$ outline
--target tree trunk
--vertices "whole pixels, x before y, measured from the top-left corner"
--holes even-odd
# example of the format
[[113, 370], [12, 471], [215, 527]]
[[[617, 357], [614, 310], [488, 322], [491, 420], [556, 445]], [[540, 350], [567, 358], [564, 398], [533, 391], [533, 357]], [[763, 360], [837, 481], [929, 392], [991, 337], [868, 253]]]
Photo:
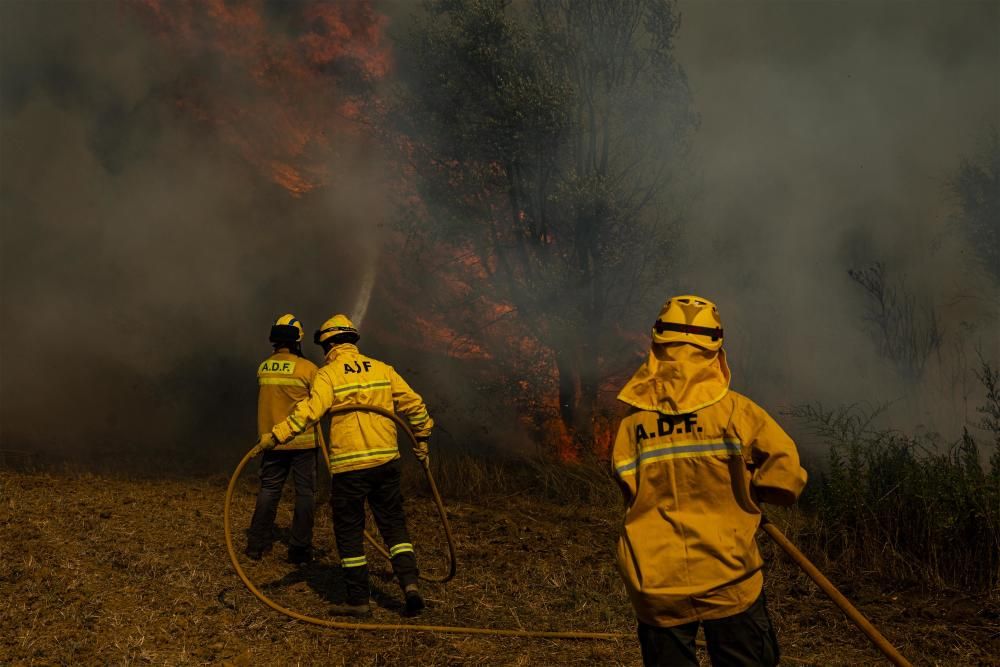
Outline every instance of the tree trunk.
[[559, 399], [559, 410], [560, 418], [565, 429], [568, 433], [573, 434], [576, 421], [580, 390], [580, 379], [579, 370], [576, 363], [575, 354], [570, 350], [556, 350], [556, 362], [558, 375]]
[[586, 338], [579, 347], [578, 359], [579, 393], [574, 425], [575, 434], [582, 452], [592, 453], [594, 447], [594, 423], [598, 389], [598, 373], [596, 352], [591, 338]]
[[559, 396], [560, 418], [566, 431], [572, 436], [574, 459], [584, 452], [588, 452], [593, 448], [594, 430], [594, 416], [596, 404], [598, 384], [596, 360], [589, 345], [583, 344], [569, 350], [556, 352], [556, 361], [559, 378]]
[[598, 380], [595, 373], [583, 372], [580, 382], [580, 391], [576, 413], [575, 428], [575, 435], [581, 447], [581, 451], [592, 452], [594, 448], [594, 421], [597, 397]]

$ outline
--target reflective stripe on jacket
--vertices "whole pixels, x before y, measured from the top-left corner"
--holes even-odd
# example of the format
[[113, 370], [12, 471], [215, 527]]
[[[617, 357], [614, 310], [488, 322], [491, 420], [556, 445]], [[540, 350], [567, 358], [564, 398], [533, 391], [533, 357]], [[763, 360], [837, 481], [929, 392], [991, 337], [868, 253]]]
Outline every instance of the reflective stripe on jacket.
[[[361, 354], [354, 344], [342, 344], [332, 348], [326, 358], [326, 364], [318, 371], [308, 399], [299, 402], [286, 420], [274, 426], [273, 433], [280, 443], [320, 420], [332, 408], [347, 405], [369, 405], [395, 412], [404, 418], [418, 439], [429, 437], [434, 424], [421, 398], [391, 366]], [[375, 467], [399, 457], [395, 423], [386, 417], [369, 412], [357, 411], [331, 416], [329, 439], [330, 468], [332, 473]]]
[[763, 409], [738, 393], [730, 391], [719, 401], [688, 414], [670, 415], [636, 408], [622, 420], [612, 452], [614, 472], [625, 496], [626, 512], [617, 551], [618, 566], [639, 619], [650, 625], [668, 627], [696, 621], [723, 618], [746, 610], [758, 597], [762, 589], [761, 558], [754, 538], [761, 516], [756, 500], [788, 504], [796, 499], [807, 481], [793, 441]]
[[[260, 364], [257, 374], [258, 386], [258, 432], [262, 435], [270, 433], [274, 426], [284, 420], [298, 401], [308, 398], [314, 378], [318, 370], [317, 366], [307, 359], [288, 352], [277, 352]], [[309, 429], [284, 444], [277, 446], [275, 450], [293, 450], [316, 448], [316, 429]]]

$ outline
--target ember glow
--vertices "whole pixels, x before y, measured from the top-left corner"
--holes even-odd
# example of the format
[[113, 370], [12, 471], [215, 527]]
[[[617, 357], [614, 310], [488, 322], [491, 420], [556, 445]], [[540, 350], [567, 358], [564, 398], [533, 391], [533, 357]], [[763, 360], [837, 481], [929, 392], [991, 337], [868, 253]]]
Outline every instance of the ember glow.
[[368, 131], [364, 111], [373, 106], [372, 88], [388, 74], [391, 65], [390, 50], [383, 37], [387, 20], [365, 1], [288, 3], [287, 30], [277, 29], [265, 14], [264, 2], [228, 3], [221, 0], [195, 1], [132, 0], [131, 6], [139, 12], [167, 49], [193, 66], [183, 89], [176, 91], [176, 106], [209, 125], [246, 160], [295, 197], [300, 196], [332, 183], [338, 177], [331, 169], [348, 138], [356, 138]]
[[[286, 3], [278, 10], [260, 0], [232, 3], [221, 0], [128, 0], [127, 5], [141, 17], [165, 49], [190, 67], [172, 96], [178, 110], [210, 128], [239, 156], [295, 199], [336, 187], [351, 156], [375, 142], [388, 147], [385, 188], [391, 198], [420, 218], [424, 208], [412, 181], [414, 161], [423, 159], [418, 141], [388, 128], [376, 88], [392, 74], [391, 47], [384, 33], [389, 20], [367, 1]], [[455, 358], [481, 368], [481, 383], [490, 401], [502, 396], [516, 412], [519, 425], [540, 450], [566, 461], [578, 461], [582, 447], [561, 415], [559, 374], [554, 353], [511, 303], [484, 295], [498, 292], [482, 289], [497, 275], [496, 257], [445, 239], [436, 239], [423, 250], [422, 261], [436, 266], [433, 304], [391, 260], [411, 241], [397, 234], [384, 234], [363, 269], [353, 314], [358, 321], [365, 317], [373, 290], [384, 311], [405, 314], [408, 325], [404, 333], [387, 326], [381, 337], [424, 354]], [[501, 198], [455, 180], [453, 196], [481, 201], [498, 199], [496, 215], [509, 215]], [[611, 435], [596, 424], [597, 453], [607, 454]], [[483, 164], [482, 169], [496, 177], [499, 164]], [[441, 171], [454, 170], [455, 165], [439, 164]]]
[[[452, 152], [418, 117], [416, 99], [435, 80], [453, 81], [463, 53], [441, 58], [425, 80], [408, 76], [424, 37], [440, 24], [417, 3], [374, 0], [119, 0], [87, 3], [3, 3], [3, 195], [7, 214], [4, 313], [35, 325], [6, 331], [5, 372], [14, 379], [2, 391], [4, 439], [33, 450], [112, 461], [131, 446], [119, 434], [144, 430], [151, 419], [171, 426], [151, 436], [147, 446], [171, 460], [203, 428], [219, 449], [190, 446], [189, 470], [209, 467], [242, 449], [255, 387], [233, 381], [260, 351], [260, 324], [291, 308], [312, 326], [337, 310], [361, 316], [370, 352], [390, 347], [392, 361], [409, 368], [455, 442], [541, 452], [568, 459], [606, 453], [617, 414], [616, 393], [647, 350], [650, 319], [670, 292], [691, 290], [713, 297], [723, 311], [735, 387], [771, 410], [812, 399], [830, 405], [905, 396], [885, 419], [953, 434], [976, 412], [974, 359], [996, 339], [995, 282], [977, 259], [985, 243], [973, 244], [951, 190], [965, 160], [978, 161], [982, 132], [997, 115], [996, 51], [986, 29], [995, 14], [923, 8], [902, 20], [874, 7], [857, 16], [857, 41], [832, 38], [830, 20], [849, 20], [835, 9], [795, 12], [779, 20], [751, 9], [723, 15], [689, 2], [677, 55], [697, 86], [694, 104], [702, 120], [689, 156], [668, 170], [677, 178], [656, 217], [670, 235], [669, 243], [643, 244], [665, 259], [661, 272], [643, 283], [629, 267], [609, 273], [606, 288], [641, 287], [596, 328], [564, 325], [586, 298], [562, 287], [536, 299], [562, 273], [545, 271], [572, 253], [574, 212], [568, 209], [537, 230], [537, 205], [508, 195], [503, 160], [470, 144]], [[845, 273], [878, 262], [890, 271], [888, 287], [940, 322], [948, 351], [926, 369], [925, 387], [900, 378], [898, 362], [883, 359], [870, 327], [867, 296]], [[53, 432], [35, 397], [46, 388], [30, 362], [64, 348], [66, 321], [78, 322], [60, 383], [75, 396], [73, 436]], [[536, 259], [530, 267], [513, 255], [525, 243]], [[646, 140], [656, 155], [671, 156], [670, 144]], [[735, 40], [733, 50], [718, 51], [719, 36]], [[926, 106], [928, 89], [949, 104]], [[109, 326], [119, 338], [108, 350]]]

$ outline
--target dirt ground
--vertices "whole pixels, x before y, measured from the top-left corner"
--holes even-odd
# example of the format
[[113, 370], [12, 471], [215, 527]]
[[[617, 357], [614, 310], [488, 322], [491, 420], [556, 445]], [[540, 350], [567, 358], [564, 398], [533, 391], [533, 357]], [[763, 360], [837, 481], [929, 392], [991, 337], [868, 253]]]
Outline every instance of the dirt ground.
[[[0, 664], [464, 665], [640, 665], [637, 641], [551, 641], [422, 633], [335, 631], [295, 622], [263, 606], [241, 584], [228, 561], [223, 538], [224, 479], [156, 481], [64, 474], [0, 473], [0, 628]], [[634, 633], [634, 618], [613, 566], [613, 549], [619, 508], [577, 506], [545, 502], [520, 495], [484, 497], [479, 502], [447, 502], [459, 554], [458, 575], [449, 584], [423, 586], [430, 608], [417, 620], [401, 617], [398, 592], [385, 562], [370, 551], [378, 605], [373, 622]], [[877, 573], [845, 582], [827, 573], [916, 665], [1000, 665], [1000, 631], [996, 601], [944, 593], [879, 590]], [[844, 665], [885, 664], [820, 591], [769, 545], [763, 545], [769, 562], [766, 591], [787, 664]], [[260, 564], [244, 563], [250, 576], [280, 603], [304, 613], [329, 618], [328, 606], [342, 596], [327, 506], [317, 517], [316, 545], [327, 552], [315, 564], [299, 568], [284, 563], [285, 546], [279, 542]], [[413, 497], [408, 502], [411, 529], [423, 569], [442, 569], [444, 553], [434, 509], [428, 498]], [[246, 476], [234, 505], [238, 544], [243, 544], [254, 492], [252, 475]], [[290, 523], [287, 494], [278, 521], [279, 531]]]

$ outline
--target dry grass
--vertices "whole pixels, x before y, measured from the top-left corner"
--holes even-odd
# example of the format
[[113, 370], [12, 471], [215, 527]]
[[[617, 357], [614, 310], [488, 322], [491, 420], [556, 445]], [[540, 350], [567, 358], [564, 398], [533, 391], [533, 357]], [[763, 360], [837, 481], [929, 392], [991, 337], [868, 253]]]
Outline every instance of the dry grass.
[[[639, 665], [638, 643], [520, 640], [429, 634], [339, 632], [315, 628], [286, 619], [262, 606], [243, 588], [228, 564], [222, 538], [223, 480], [134, 480], [84, 475], [0, 473], [0, 628], [0, 662], [15, 664], [470, 665]], [[594, 497], [613, 498], [601, 485], [599, 472], [535, 470], [542, 481], [531, 482], [531, 472], [495, 464], [444, 470], [440, 470], [451, 519], [458, 543], [459, 575], [449, 584], [424, 586], [431, 606], [418, 623], [563, 630], [634, 631], [633, 615], [613, 567], [613, 549], [620, 509], [618, 503], [593, 503]], [[838, 581], [866, 613], [919, 664], [983, 665], [998, 655], [996, 609], [986, 600], [900, 590], [880, 590], [875, 575], [869, 580]], [[806, 578], [769, 550], [768, 596], [785, 654], [823, 665], [880, 664], [874, 652]], [[312, 566], [299, 569], [283, 564], [284, 547], [277, 543], [274, 554], [247, 570], [280, 603], [325, 618], [327, 605], [341, 595], [335, 557], [325, 556]], [[407, 505], [422, 567], [439, 568], [443, 556], [433, 506], [415, 494]], [[400, 618], [397, 591], [383, 562], [373, 567], [380, 604], [373, 619], [387, 623], [412, 622]], [[247, 524], [254, 480], [246, 479], [236, 503], [236, 525]], [[333, 551], [328, 509], [322, 509], [317, 522], [316, 546]], [[566, 484], [578, 486], [567, 501], [547, 500]], [[288, 509], [282, 509], [278, 526], [289, 525]], [[460, 494], [461, 473], [469, 483]]]

